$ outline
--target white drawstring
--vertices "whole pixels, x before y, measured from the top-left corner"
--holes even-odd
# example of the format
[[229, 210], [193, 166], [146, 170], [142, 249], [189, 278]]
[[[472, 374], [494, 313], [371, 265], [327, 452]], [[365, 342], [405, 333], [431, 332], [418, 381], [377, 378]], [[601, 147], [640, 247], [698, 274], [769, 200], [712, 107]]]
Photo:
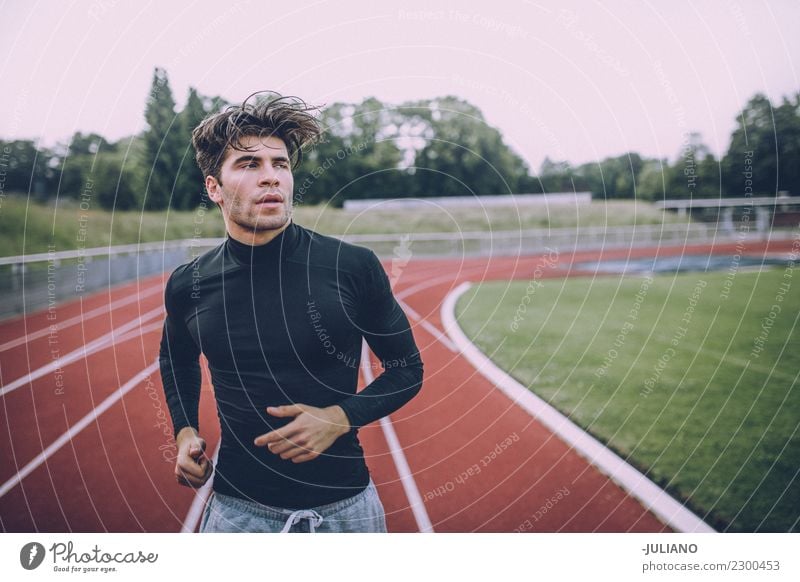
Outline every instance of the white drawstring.
[[315, 533], [315, 528], [322, 524], [323, 520], [322, 516], [313, 510], [296, 510], [290, 515], [280, 533], [287, 533], [293, 525], [303, 519], [309, 519], [310, 533]]

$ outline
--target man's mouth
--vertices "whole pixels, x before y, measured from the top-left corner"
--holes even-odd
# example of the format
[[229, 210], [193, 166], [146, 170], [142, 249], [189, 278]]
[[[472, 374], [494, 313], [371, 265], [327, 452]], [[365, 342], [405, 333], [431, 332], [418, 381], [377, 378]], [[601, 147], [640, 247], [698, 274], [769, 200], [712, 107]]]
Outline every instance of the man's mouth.
[[281, 204], [283, 201], [283, 197], [279, 194], [267, 194], [260, 197], [256, 202], [257, 205], [265, 204], [269, 205], [274, 204]]

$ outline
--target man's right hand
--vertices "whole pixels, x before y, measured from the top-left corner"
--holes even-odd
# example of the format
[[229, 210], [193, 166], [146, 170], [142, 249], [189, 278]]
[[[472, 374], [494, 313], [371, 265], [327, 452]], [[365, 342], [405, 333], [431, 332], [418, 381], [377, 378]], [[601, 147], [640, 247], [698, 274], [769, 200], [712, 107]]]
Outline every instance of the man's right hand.
[[205, 455], [206, 444], [193, 427], [185, 427], [177, 434], [176, 441], [178, 451], [175, 472], [178, 483], [182, 485], [194, 488], [201, 488], [213, 473], [213, 467], [211, 460]]

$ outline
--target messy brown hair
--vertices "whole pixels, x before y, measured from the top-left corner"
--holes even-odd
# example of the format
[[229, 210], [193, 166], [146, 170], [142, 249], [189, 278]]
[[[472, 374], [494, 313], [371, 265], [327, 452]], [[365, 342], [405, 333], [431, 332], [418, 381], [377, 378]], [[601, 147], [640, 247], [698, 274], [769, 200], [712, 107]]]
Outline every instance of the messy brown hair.
[[192, 132], [192, 142], [196, 152], [196, 160], [204, 177], [213, 176], [221, 183], [220, 172], [228, 147], [240, 151], [248, 151], [240, 142], [244, 136], [268, 137], [273, 136], [282, 140], [286, 146], [292, 167], [298, 167], [302, 161], [304, 147], [313, 143], [319, 138], [321, 131], [318, 121], [311, 113], [319, 108], [307, 105], [303, 100], [292, 96], [282, 96], [273, 92], [257, 92], [246, 98], [241, 105], [232, 105], [222, 111], [206, 117]]

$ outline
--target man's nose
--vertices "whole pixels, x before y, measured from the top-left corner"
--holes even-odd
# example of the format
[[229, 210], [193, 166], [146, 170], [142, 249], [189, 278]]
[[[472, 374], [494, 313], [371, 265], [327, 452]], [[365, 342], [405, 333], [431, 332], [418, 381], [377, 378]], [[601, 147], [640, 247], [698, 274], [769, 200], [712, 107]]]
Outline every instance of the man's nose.
[[259, 184], [264, 185], [268, 185], [277, 186], [279, 183], [278, 173], [276, 169], [270, 166], [266, 166], [261, 172], [259, 178]]

